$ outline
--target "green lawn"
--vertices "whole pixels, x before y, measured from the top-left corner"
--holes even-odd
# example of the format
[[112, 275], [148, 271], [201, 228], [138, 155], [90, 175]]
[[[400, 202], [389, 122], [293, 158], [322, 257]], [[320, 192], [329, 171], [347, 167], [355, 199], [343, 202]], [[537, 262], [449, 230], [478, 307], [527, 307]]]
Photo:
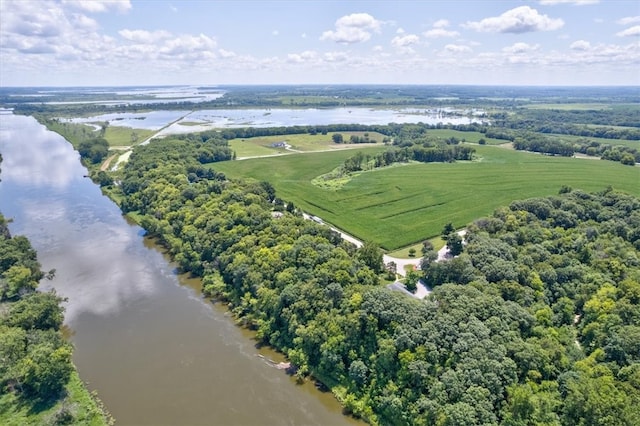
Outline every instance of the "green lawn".
[[[298, 154], [215, 164], [214, 168], [232, 177], [250, 177], [271, 182], [280, 197], [329, 222], [361, 239], [371, 239], [388, 251], [408, 246], [439, 234], [446, 223], [451, 222], [456, 227], [463, 227], [473, 219], [490, 214], [497, 207], [509, 204], [512, 200], [557, 194], [562, 184], [588, 191], [603, 190], [607, 185], [640, 196], [640, 167], [623, 166], [615, 162], [556, 157], [514, 151], [488, 146], [477, 146], [477, 150], [480, 160], [476, 162], [414, 164], [362, 173], [337, 191], [324, 190], [311, 184], [311, 179], [334, 169], [355, 151], [322, 152], [311, 154]], [[365, 153], [372, 153], [385, 148], [364, 148]]]

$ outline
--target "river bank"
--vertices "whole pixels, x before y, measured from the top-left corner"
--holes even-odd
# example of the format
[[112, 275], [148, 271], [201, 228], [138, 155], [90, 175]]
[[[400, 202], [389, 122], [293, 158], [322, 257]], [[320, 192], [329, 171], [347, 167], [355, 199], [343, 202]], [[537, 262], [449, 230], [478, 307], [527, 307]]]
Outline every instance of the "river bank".
[[[96, 392], [120, 425], [190, 424], [197, 425], [220, 424], [234, 425], [291, 423], [312, 425], [353, 424], [330, 393], [319, 392], [312, 384], [297, 386], [294, 379], [260, 359], [259, 353], [277, 361], [279, 356], [256, 344], [255, 333], [238, 327], [226, 307], [202, 299], [199, 282], [177, 272], [175, 267], [139, 226], [127, 222], [118, 205], [105, 196], [97, 185], [84, 177], [87, 173], [70, 144], [56, 133], [48, 132], [30, 116], [3, 116], [0, 143], [4, 159], [0, 203], [8, 217], [14, 218], [11, 230], [32, 240], [44, 269], [56, 269], [56, 280], [46, 283], [45, 290], [55, 288], [60, 296], [67, 298], [65, 323], [70, 330], [69, 338], [75, 347], [73, 358], [81, 378]], [[247, 406], [247, 397], [253, 402]]]

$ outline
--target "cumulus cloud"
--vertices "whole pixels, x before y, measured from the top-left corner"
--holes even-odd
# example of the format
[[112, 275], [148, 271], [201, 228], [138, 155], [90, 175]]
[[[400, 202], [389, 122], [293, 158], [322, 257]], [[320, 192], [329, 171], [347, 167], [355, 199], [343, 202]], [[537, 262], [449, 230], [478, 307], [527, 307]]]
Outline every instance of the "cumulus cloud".
[[156, 42], [163, 39], [170, 38], [172, 33], [162, 30], [154, 31], [152, 32], [144, 30], [134, 30], [124, 29], [117, 32], [125, 39], [134, 42], [147, 44]]
[[448, 20], [444, 19], [440, 19], [433, 24], [431, 29], [424, 32], [423, 35], [428, 38], [436, 38], [455, 37], [459, 36], [459, 32], [451, 30], [446, 29], [450, 24]]
[[424, 36], [428, 38], [439, 38], [452, 37], [456, 37], [460, 35], [459, 32], [451, 30], [447, 30], [443, 28], [433, 28], [435, 29], [428, 30], [423, 33]]
[[564, 20], [551, 18], [549, 16], [541, 14], [535, 9], [528, 6], [522, 6], [510, 10], [497, 17], [486, 18], [480, 21], [474, 22], [467, 22], [463, 27], [482, 32], [519, 33], [556, 30], [564, 26]]
[[588, 50], [591, 48], [591, 44], [587, 41], [583, 40], [577, 40], [570, 45], [570, 49], [575, 50], [583, 51]]
[[419, 43], [420, 39], [417, 35], [407, 34], [408, 35], [397, 36], [392, 39], [391, 42], [392, 45], [398, 48], [402, 48], [409, 47], [412, 45]]
[[444, 48], [446, 52], [455, 53], [463, 53], [473, 51], [470, 47], [465, 45], [447, 44]]
[[640, 15], [638, 16], [634, 16], [626, 17], [619, 19], [619, 20], [615, 22], [620, 25], [628, 25], [638, 23], [640, 23]]
[[586, 5], [599, 3], [601, 1], [599, 0], [540, 0], [540, 4], [545, 5], [568, 4], [572, 4], [581, 6], [582, 5]]
[[343, 52], [327, 52], [323, 55], [323, 59], [327, 62], [345, 62], [348, 58], [347, 54]]
[[67, 5], [91, 13], [100, 13], [110, 11], [126, 12], [132, 8], [130, 0], [63, 0], [61, 4]]
[[287, 61], [289, 62], [298, 63], [302, 63], [317, 59], [317, 53], [314, 51], [304, 51], [304, 52], [297, 54], [288, 54], [287, 57]]
[[349, 44], [367, 41], [371, 38], [372, 32], [380, 32], [381, 22], [377, 20], [372, 16], [366, 13], [356, 13], [344, 16], [338, 19], [335, 24], [335, 30], [324, 31], [319, 40], [327, 40], [334, 41], [338, 43]]
[[449, 27], [450, 24], [448, 20], [444, 19], [441, 19], [437, 21], [431, 26], [434, 28], [444, 28]]
[[640, 36], [640, 25], [636, 25], [636, 26], [631, 27], [617, 33], [615, 34], [620, 37]]
[[524, 53], [534, 51], [539, 49], [540, 45], [538, 44], [531, 45], [527, 43], [522, 42], [518, 42], [510, 46], [503, 48], [502, 51], [507, 53], [516, 54]]
[[215, 40], [203, 34], [197, 36], [186, 34], [165, 41], [161, 48], [159, 49], [160, 53], [168, 55], [177, 55], [196, 52], [213, 52], [217, 44]]

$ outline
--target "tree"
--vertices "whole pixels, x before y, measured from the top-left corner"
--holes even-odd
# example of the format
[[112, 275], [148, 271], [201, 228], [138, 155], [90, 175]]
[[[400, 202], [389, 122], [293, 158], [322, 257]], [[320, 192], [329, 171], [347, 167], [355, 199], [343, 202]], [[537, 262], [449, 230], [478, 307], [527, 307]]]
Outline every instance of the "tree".
[[365, 241], [362, 247], [358, 251], [358, 255], [359, 259], [373, 271], [376, 273], [382, 272], [383, 268], [383, 254], [379, 247], [375, 243], [371, 241]]
[[69, 379], [73, 368], [71, 361], [71, 347], [67, 344], [58, 347], [45, 343], [34, 345], [30, 348], [26, 356], [18, 362], [18, 372], [21, 379], [21, 384], [26, 392], [41, 399], [47, 399], [57, 396], [62, 390]]
[[64, 300], [59, 297], [53, 291], [48, 293], [36, 292], [29, 294], [10, 306], [9, 313], [6, 323], [11, 326], [20, 327], [26, 330], [35, 329], [45, 330], [48, 329], [59, 329], [63, 321], [63, 308], [58, 304]]
[[463, 240], [461, 236], [454, 232], [448, 235], [446, 239], [446, 244], [449, 251], [452, 256], [456, 256], [462, 253], [463, 249]]
[[416, 253], [416, 249], [412, 247], [413, 248], [410, 248], [408, 253], [409, 257], [415, 257]]
[[339, 144], [343, 143], [343, 135], [339, 133], [335, 133], [332, 135], [332, 139], [334, 143]]
[[412, 293], [415, 293], [417, 289], [417, 285], [421, 275], [418, 273], [414, 271], [409, 271], [407, 274], [405, 281], [405, 285], [406, 289]]
[[455, 227], [453, 226], [451, 222], [448, 222], [444, 227], [442, 231], [442, 237], [446, 240], [448, 236], [455, 231]]

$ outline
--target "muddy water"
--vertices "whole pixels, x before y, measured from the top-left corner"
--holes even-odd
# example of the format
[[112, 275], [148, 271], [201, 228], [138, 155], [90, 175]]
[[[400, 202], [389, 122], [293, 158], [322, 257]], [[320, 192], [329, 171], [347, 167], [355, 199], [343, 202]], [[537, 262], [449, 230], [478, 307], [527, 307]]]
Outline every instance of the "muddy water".
[[330, 394], [318, 392], [313, 385], [298, 386], [282, 371], [275, 368], [264, 358], [276, 358], [276, 354], [257, 349], [249, 334], [235, 326], [223, 307], [211, 305], [199, 296], [197, 284], [177, 276], [172, 265], [152, 243], [144, 238], [142, 229], [125, 221], [115, 204], [102, 195], [98, 187], [84, 177], [86, 170], [80, 165], [78, 155], [62, 137], [47, 130], [33, 119], [0, 112], [0, 151], [3, 157], [0, 191], [0, 211], [14, 222], [10, 224], [11, 233], [27, 235], [37, 251], [44, 270], [56, 269], [56, 279], [42, 284], [44, 288], [52, 287], [66, 299], [66, 324], [75, 347], [74, 360], [83, 379], [96, 391], [119, 425], [337, 425], [355, 423], [342, 415], [340, 408]]

